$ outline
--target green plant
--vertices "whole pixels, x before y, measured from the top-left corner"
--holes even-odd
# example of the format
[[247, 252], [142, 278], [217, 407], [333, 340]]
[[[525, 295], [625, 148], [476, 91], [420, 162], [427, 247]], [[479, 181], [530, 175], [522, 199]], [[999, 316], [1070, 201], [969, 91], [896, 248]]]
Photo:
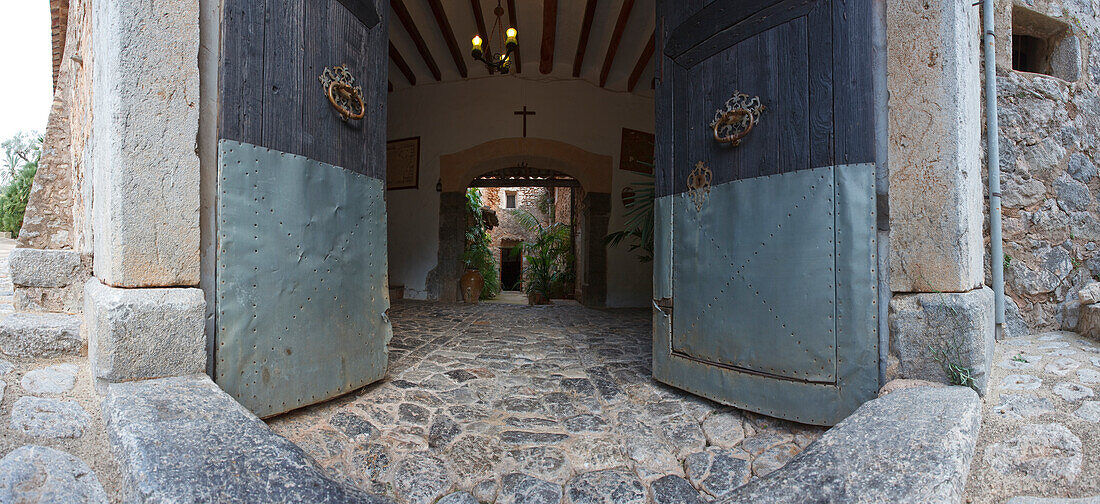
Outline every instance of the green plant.
[[500, 276], [491, 246], [491, 237], [487, 228], [482, 207], [480, 190], [472, 188], [467, 190], [466, 197], [466, 205], [467, 227], [465, 233], [465, 247], [463, 253], [463, 264], [468, 269], [477, 269], [481, 274], [485, 283], [479, 298], [486, 299], [496, 296], [500, 291]]
[[1010, 359], [1015, 362], [1026, 363], [1028, 362], [1025, 357], [1021, 354], [1017, 354]]
[[8, 182], [0, 188], [0, 231], [11, 232], [13, 237], [18, 237], [23, 224], [24, 216], [34, 178], [41, 155], [41, 135], [21, 133], [1, 143], [0, 148], [4, 149], [4, 160]]
[[950, 384], [960, 386], [966, 386], [978, 391], [972, 368], [960, 364], [963, 360], [962, 354], [963, 346], [962, 335], [964, 331], [959, 313], [948, 303], [945, 295], [939, 291], [934, 291], [941, 296], [943, 304], [950, 313], [950, 319], [954, 322], [955, 328], [946, 328], [946, 337], [935, 344], [931, 344], [927, 347], [931, 353], [931, 358], [941, 366]]
[[1009, 269], [1013, 258], [1009, 255], [1008, 254], [1004, 254], [1003, 266], [1005, 270]]
[[649, 262], [653, 260], [654, 242], [654, 224], [655, 178], [652, 174], [644, 175], [645, 180], [632, 184], [635, 189], [635, 196], [630, 202], [624, 202], [626, 223], [623, 230], [611, 233], [604, 238], [605, 244], [613, 247], [617, 246], [630, 239], [630, 252], [638, 252], [638, 257], [641, 262]]
[[566, 284], [573, 281], [573, 260], [571, 233], [570, 227], [563, 223], [544, 225], [534, 214], [521, 209], [510, 212], [517, 222], [535, 236], [529, 241], [522, 242], [516, 250], [521, 251], [525, 260], [524, 271], [525, 291], [528, 296], [537, 293], [550, 300], [556, 288], [560, 289]]

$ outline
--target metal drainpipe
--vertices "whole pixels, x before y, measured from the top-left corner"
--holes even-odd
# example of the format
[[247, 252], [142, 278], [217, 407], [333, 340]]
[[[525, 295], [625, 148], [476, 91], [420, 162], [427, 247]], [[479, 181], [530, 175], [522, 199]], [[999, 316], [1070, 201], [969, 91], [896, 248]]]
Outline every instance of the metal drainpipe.
[[989, 206], [991, 241], [991, 263], [993, 287], [995, 299], [996, 338], [1002, 336], [1005, 320], [1004, 273], [1004, 257], [1002, 237], [999, 150], [998, 110], [997, 99], [995, 12], [995, 0], [983, 0], [983, 32], [984, 46], [987, 154], [989, 189]]

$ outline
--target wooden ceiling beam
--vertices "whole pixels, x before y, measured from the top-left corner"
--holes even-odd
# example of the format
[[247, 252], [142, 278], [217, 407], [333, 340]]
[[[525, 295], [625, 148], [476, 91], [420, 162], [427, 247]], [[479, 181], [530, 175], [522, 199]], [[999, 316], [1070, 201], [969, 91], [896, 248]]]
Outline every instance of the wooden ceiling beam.
[[416, 27], [411, 15], [402, 0], [391, 0], [391, 5], [395, 13], [407, 32], [413, 40], [417, 49], [436, 81], [442, 81], [440, 69], [431, 54], [425, 41]]
[[462, 78], [468, 78], [468, 71], [465, 59], [459, 46], [453, 30], [442, 4], [441, 0], [428, 0], [437, 24], [441, 31], [441, 33], [447, 44], [452, 57]]
[[541, 74], [547, 74], [551, 73], [553, 69], [554, 55], [556, 39], [556, 25], [558, 10], [558, 0], [543, 0], [543, 25], [540, 70]]
[[573, 78], [580, 78], [581, 70], [593, 24], [598, 0], [587, 0], [586, 8], [577, 49], [573, 66]]
[[395, 46], [390, 41], [389, 46], [389, 54], [390, 58], [406, 78], [409, 84], [415, 86], [416, 82], [416, 76]]
[[[518, 32], [520, 28], [519, 28], [517, 19], [518, 15], [516, 7], [515, 0], [507, 0], [508, 11], [510, 23], [510, 27], [515, 28]], [[515, 71], [517, 74], [522, 72], [522, 67], [521, 50], [517, 49], [515, 53]]]
[[622, 38], [628, 20], [635, 2], [634, 0], [625, 0], [620, 11], [604, 61], [600, 76], [599, 86], [603, 87], [605, 86], [612, 66], [616, 57], [618, 48]]
[[651, 36], [645, 48], [639, 58], [628, 80], [628, 92], [632, 92], [634, 89], [653, 56], [655, 51], [655, 32]]
[[[488, 32], [485, 23], [484, 14], [479, 0], [470, 0], [471, 6], [478, 31], [478, 34], [483, 40], [488, 41]], [[487, 73], [490, 73], [487, 68], [486, 69]]]

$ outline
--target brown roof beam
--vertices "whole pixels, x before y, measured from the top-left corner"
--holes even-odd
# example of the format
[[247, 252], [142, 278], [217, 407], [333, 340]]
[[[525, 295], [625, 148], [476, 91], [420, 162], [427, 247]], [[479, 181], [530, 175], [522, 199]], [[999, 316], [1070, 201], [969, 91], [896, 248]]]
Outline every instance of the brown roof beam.
[[573, 77], [576, 78], [580, 77], [581, 69], [585, 55], [587, 46], [593, 23], [598, 0], [587, 0], [587, 3], [576, 54], [574, 61], [573, 72]]
[[[470, 1], [478, 31], [478, 35], [488, 43], [488, 32], [486, 28], [483, 11], [479, 0], [470, 0]], [[488, 73], [488, 68], [486, 68], [486, 69]]]
[[543, 74], [548, 74], [552, 72], [556, 39], [556, 26], [558, 7], [558, 0], [544, 0], [543, 27], [541, 53], [540, 72]]
[[628, 80], [628, 92], [632, 92], [637, 84], [642, 74], [652, 58], [655, 51], [655, 33], [651, 35], [651, 36], [645, 48], [639, 58]]
[[413, 40], [416, 47], [433, 76], [437, 81], [441, 81], [441, 74], [439, 68], [431, 54], [425, 41], [416, 27], [414, 22], [409, 12], [405, 6], [402, 0], [391, 0], [391, 5], [395, 13], [407, 32]]
[[605, 86], [620, 43], [628, 20], [634, 4], [634, 0], [625, 0], [619, 14], [605, 58], [601, 72], [599, 84], [602, 88]]
[[416, 82], [416, 77], [413, 72], [396, 47], [390, 41], [389, 46], [389, 54], [390, 58], [402, 73], [410, 84], [415, 86]]
[[[515, 28], [518, 32], [519, 28], [517, 19], [518, 15], [516, 8], [515, 0], [507, 0], [508, 10], [510, 23], [510, 27]], [[517, 49], [515, 53], [516, 72], [517, 74], [522, 72], [522, 63], [520, 49]]]
[[466, 63], [458, 44], [454, 33], [445, 11], [440, 0], [428, 0], [437, 24], [446, 43], [457, 68], [462, 78], [467, 78], [468, 74]]

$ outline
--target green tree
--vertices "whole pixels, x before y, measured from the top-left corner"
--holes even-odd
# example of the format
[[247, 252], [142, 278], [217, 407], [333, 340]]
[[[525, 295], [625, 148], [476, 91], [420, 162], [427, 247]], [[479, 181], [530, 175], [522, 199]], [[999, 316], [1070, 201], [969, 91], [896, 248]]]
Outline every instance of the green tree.
[[519, 209], [510, 212], [516, 221], [534, 235], [531, 240], [523, 242], [520, 247], [525, 260], [524, 277], [526, 294], [530, 297], [535, 293], [541, 294], [547, 302], [556, 290], [561, 290], [564, 285], [573, 281], [574, 274], [572, 266], [573, 258], [570, 226], [563, 223], [543, 225], [535, 215], [525, 210]]
[[478, 270], [482, 275], [484, 282], [482, 291], [479, 297], [483, 299], [489, 299], [496, 296], [501, 290], [500, 277], [491, 247], [492, 240], [485, 219], [481, 201], [481, 193], [479, 189], [469, 188], [466, 195], [467, 199], [466, 205], [467, 225], [465, 236], [465, 248], [463, 254], [463, 260], [465, 267]]
[[42, 137], [38, 134], [21, 132], [11, 138], [0, 143], [0, 148], [4, 150], [5, 176], [7, 181], [0, 189], [0, 231], [11, 232], [13, 237], [18, 237], [23, 223], [26, 206], [28, 202], [32, 184], [41, 156]]

